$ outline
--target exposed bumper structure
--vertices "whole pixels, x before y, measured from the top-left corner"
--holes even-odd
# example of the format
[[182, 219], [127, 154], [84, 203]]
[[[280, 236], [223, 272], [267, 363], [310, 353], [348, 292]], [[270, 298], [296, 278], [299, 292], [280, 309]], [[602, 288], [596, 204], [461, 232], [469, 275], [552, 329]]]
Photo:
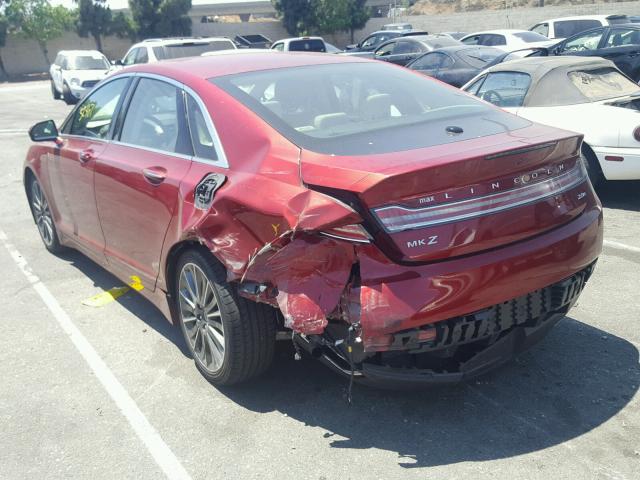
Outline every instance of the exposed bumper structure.
[[640, 179], [640, 148], [625, 148], [603, 147], [593, 147], [593, 150], [597, 157], [602, 169], [604, 176], [607, 180], [636, 180]]

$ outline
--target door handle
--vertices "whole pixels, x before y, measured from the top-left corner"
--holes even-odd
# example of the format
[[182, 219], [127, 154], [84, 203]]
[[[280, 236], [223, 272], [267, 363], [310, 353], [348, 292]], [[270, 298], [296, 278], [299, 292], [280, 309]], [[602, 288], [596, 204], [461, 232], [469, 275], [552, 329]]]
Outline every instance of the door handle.
[[166, 169], [159, 167], [151, 167], [143, 169], [143, 175], [147, 181], [153, 185], [158, 185], [162, 183], [166, 179], [167, 173]]
[[82, 151], [79, 156], [81, 163], [86, 163], [95, 158], [94, 157], [95, 152], [91, 149], [87, 149], [87, 150]]

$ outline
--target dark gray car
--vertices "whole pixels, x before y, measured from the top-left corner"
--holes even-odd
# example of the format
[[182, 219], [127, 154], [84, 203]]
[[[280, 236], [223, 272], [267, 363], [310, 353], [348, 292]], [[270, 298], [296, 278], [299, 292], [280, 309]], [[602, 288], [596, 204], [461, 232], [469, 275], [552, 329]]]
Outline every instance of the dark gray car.
[[504, 51], [491, 47], [461, 45], [442, 48], [423, 54], [408, 64], [406, 67], [432, 77], [459, 88], [491, 64], [499, 57], [503, 55]]
[[460, 42], [445, 35], [415, 35], [413, 36], [397, 38], [386, 42], [379, 46], [373, 53], [372, 57], [378, 60], [385, 61], [399, 65], [405, 66], [423, 54], [434, 50], [452, 46], [461, 46]]

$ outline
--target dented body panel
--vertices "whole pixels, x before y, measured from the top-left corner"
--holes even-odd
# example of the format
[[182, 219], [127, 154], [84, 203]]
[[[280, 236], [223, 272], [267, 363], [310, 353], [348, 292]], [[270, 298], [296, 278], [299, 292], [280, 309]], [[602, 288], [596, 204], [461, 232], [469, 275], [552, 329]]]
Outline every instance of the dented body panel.
[[[76, 228], [63, 222], [58, 205], [65, 200], [65, 192], [51, 184], [51, 163], [60, 153], [55, 144], [32, 146], [26, 161], [26, 171], [39, 179], [50, 201], [63, 244], [79, 248], [124, 280], [138, 274], [145, 288], [141, 292], [169, 316], [173, 287], [172, 269], [178, 253], [194, 244], [205, 246], [226, 269], [228, 279], [236, 284], [242, 296], [280, 309], [285, 327], [326, 345], [329, 325], [354, 326], [360, 348], [359, 365], [378, 352], [389, 351], [397, 332], [420, 331], [439, 322], [476, 312], [562, 281], [595, 263], [602, 245], [602, 210], [589, 181], [579, 179], [545, 196], [545, 189], [512, 208], [501, 208], [494, 195], [526, 195], [529, 185], [552, 189], [567, 171], [580, 175], [580, 135], [532, 124], [512, 131], [440, 145], [389, 153], [354, 156], [329, 155], [301, 148], [223, 90], [208, 81], [208, 77], [252, 70], [345, 62], [328, 56], [301, 55], [271, 60], [262, 56], [249, 68], [251, 54], [222, 63], [207, 58], [136, 67], [114, 76], [154, 74], [185, 84], [203, 103], [220, 139], [228, 165], [162, 155], [105, 140], [87, 187], [95, 189], [95, 204], [105, 237], [104, 245], [87, 246], [78, 237]], [[429, 219], [431, 207], [494, 201], [495, 214], [484, 214], [485, 205], [460, 220], [396, 229], [384, 212], [394, 209]], [[167, 181], [155, 186], [143, 180], [142, 170], [159, 166], [168, 172]], [[422, 341], [433, 340], [426, 332]]]

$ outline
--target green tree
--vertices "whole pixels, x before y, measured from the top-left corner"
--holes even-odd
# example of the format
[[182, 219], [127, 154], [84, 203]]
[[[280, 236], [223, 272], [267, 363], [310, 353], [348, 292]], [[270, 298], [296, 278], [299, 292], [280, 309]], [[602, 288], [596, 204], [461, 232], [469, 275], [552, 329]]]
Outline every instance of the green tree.
[[129, 5], [137, 35], [141, 38], [176, 36], [186, 36], [191, 35], [191, 20], [188, 14], [191, 8], [191, 0], [129, 0]]
[[315, 11], [315, 30], [322, 34], [332, 34], [339, 31], [346, 31], [349, 27], [349, 18], [351, 0], [315, 0], [313, 7]]
[[73, 13], [62, 6], [53, 6], [46, 0], [11, 0], [4, 11], [9, 25], [9, 30], [24, 38], [35, 40], [41, 49], [47, 64], [51, 64], [48, 54], [47, 42], [60, 36], [73, 25], [74, 17]]
[[371, 16], [371, 9], [365, 5], [367, 0], [349, 0], [348, 29], [350, 33], [351, 42], [354, 43], [354, 34], [355, 30], [364, 28]]
[[77, 17], [75, 26], [77, 34], [84, 38], [91, 36], [94, 38], [97, 49], [102, 52], [103, 50], [102, 40], [104, 36], [111, 35], [116, 35], [121, 38], [133, 36], [133, 27], [129, 18], [120, 12], [114, 16], [107, 4], [107, 0], [76, 0], [78, 5]]
[[[0, 49], [5, 46], [6, 42], [7, 33], [8, 27], [8, 21], [4, 15], [0, 12]], [[8, 77], [0, 51], [0, 82], [8, 78]], [[2, 1], [0, 0], [0, 9], [2, 5]]]
[[316, 4], [317, 0], [272, 0], [273, 5], [282, 21], [283, 25], [289, 34], [295, 36], [305, 35], [316, 29]]

